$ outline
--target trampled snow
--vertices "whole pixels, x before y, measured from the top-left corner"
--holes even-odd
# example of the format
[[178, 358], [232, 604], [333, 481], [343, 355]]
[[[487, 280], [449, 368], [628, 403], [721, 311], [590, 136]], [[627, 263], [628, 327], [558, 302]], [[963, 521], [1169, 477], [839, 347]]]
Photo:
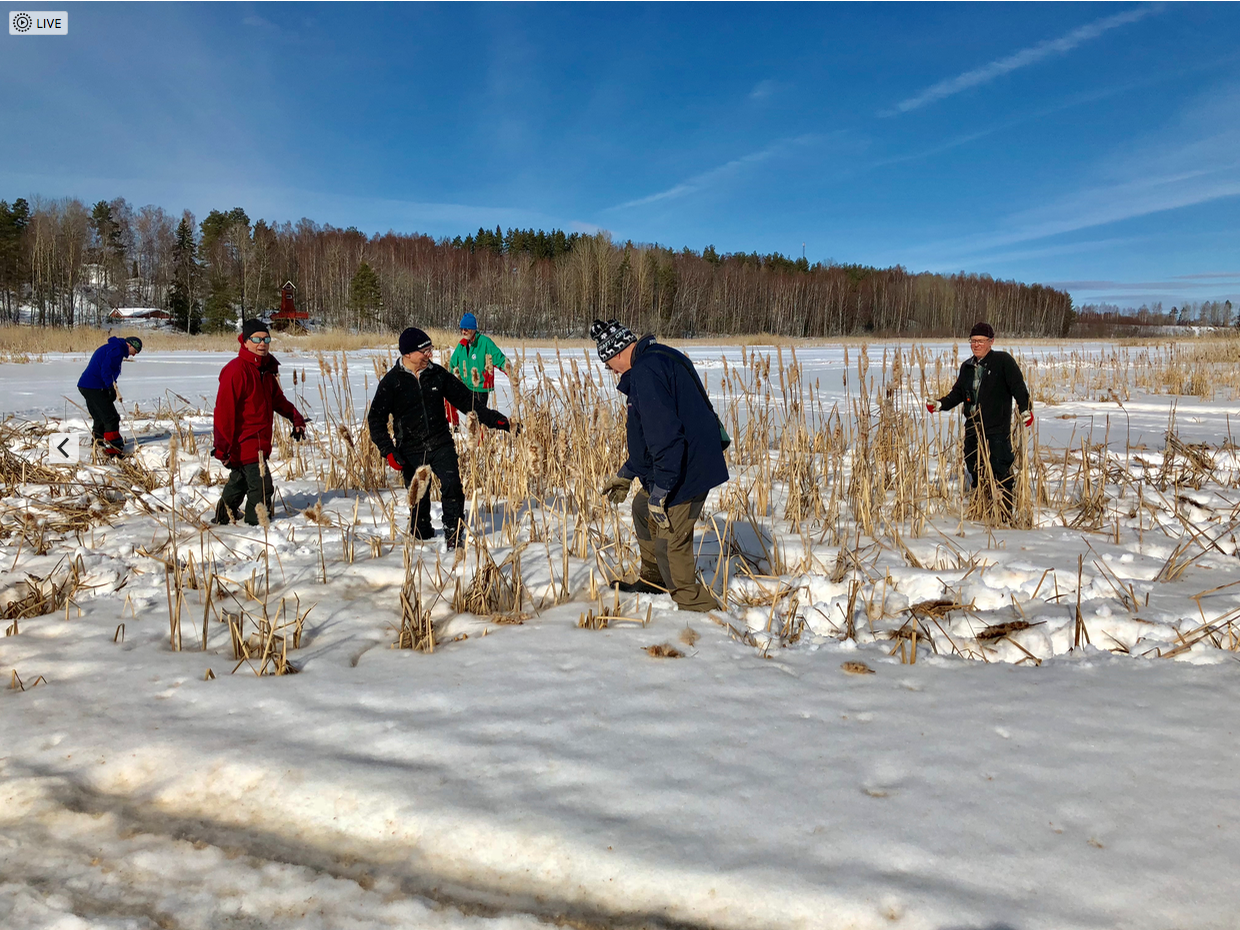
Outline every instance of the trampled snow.
[[[1232, 480], [1186, 489], [1174, 511], [1210, 540], [1171, 581], [1166, 567], [1188, 531], [1157, 532], [1153, 515], [1091, 534], [1046, 520], [1030, 531], [939, 519], [902, 554], [875, 548], [861, 571], [831, 572], [839, 547], [824, 544], [777, 580], [799, 594], [775, 607], [758, 601], [764, 579], [732, 578], [729, 609], [709, 616], [679, 612], [668, 596], [623, 598], [623, 615], [651, 620], [594, 630], [577, 627], [589, 601], [589, 565], [572, 560], [569, 601], [555, 605], [560, 552], [523, 563], [533, 606], [523, 624], [498, 623], [431, 604], [442, 644], [431, 654], [395, 649], [406, 552], [392, 540], [381, 495], [316, 489], [313, 479], [280, 480], [281, 503], [270, 528], [228, 527], [187, 533], [180, 554], [217, 567], [233, 595], [212, 609], [199, 590], [187, 592], [180, 652], [169, 649], [167, 486], [116, 503], [88, 488], [106, 466], [80, 465], [82, 506], [117, 509], [110, 519], [80, 533], [47, 531], [41, 555], [16, 531], [0, 541], [0, 590], [8, 603], [30, 576], [53, 579], [78, 557], [81, 588], [64, 610], [25, 620], [0, 643], [0, 695], [0, 925], [6, 928], [285, 927], [523, 928], [549, 925], [749, 928], [1234, 928], [1240, 895], [1240, 796], [1234, 771], [1240, 670], [1223, 625], [1240, 610]], [[139, 460], [166, 469], [172, 415], [204, 435], [197, 457], [180, 452], [177, 508], [205, 515], [219, 492], [192, 479], [207, 463], [209, 411], [222, 353], [142, 353], [120, 380]], [[1064, 447], [1085, 439], [1154, 460], [1174, 402], [1181, 438], [1222, 447], [1240, 405], [1147, 394], [1118, 405], [1078, 399], [1038, 409], [1043, 443]], [[240, 590], [270, 569], [270, 609], [307, 613], [294, 676], [261, 676], [234, 660], [220, 610], [259, 610]], [[48, 357], [39, 363], [0, 365], [7, 411], [46, 429], [84, 427], [73, 386], [86, 357]], [[966, 605], [926, 623], [958, 652], [921, 650], [909, 665], [896, 632], [916, 605], [939, 600]], [[798, 349], [805, 374], [827, 399], [843, 396], [843, 348]], [[455, 565], [440, 540], [414, 549], [424, 572], [469, 581], [478, 554]], [[307, 374], [294, 393], [322, 421], [317, 360], [282, 354], [286, 368]], [[353, 407], [360, 412], [376, 380], [368, 352], [349, 355]], [[46, 519], [46, 492], [33, 483], [15, 488], [6, 508]], [[694, 348], [710, 384], [740, 349]], [[1018, 635], [978, 636], [1016, 618], [1029, 623]], [[332, 525], [320, 526], [301, 514], [320, 499]], [[793, 618], [805, 624], [793, 643], [772, 633]], [[653, 658], [644, 647], [672, 643], [683, 658]], [[16, 451], [33, 462], [42, 455], [35, 441]], [[499, 407], [511, 399], [501, 375]], [[846, 673], [858, 661], [874, 673]]]

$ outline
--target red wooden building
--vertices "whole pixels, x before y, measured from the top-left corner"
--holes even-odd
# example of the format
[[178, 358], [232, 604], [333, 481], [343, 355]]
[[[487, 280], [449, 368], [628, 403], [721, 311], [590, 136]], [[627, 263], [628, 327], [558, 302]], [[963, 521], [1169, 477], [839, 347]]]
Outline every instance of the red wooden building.
[[281, 290], [281, 301], [280, 308], [271, 317], [271, 329], [274, 331], [303, 332], [307, 329], [305, 321], [309, 319], [309, 314], [296, 309], [294, 298], [296, 288], [291, 281], [286, 281]]

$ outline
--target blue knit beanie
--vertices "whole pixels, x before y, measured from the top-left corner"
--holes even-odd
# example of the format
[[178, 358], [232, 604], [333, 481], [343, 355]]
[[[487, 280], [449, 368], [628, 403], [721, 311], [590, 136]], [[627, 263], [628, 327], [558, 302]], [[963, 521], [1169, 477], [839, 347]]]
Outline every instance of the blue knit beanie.
[[459, 325], [461, 329], [476, 330], [478, 329], [477, 319], [474, 314], [470, 312], [466, 312], [462, 317]]

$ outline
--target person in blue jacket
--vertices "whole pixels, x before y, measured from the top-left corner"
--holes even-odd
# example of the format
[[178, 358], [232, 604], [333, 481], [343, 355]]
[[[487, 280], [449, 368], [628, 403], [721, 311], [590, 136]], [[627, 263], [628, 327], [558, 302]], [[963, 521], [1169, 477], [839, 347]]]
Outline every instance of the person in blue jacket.
[[634, 527], [641, 553], [641, 569], [637, 582], [619, 582], [620, 590], [647, 593], [669, 591], [681, 610], [708, 611], [720, 606], [712, 590], [698, 579], [693, 541], [695, 526], [709, 490], [726, 482], [729, 476], [724, 456], [720, 423], [690, 360], [678, 350], [659, 344], [651, 334], [638, 339], [632, 331], [615, 320], [594, 320], [590, 331], [602, 360], [619, 379], [616, 389], [627, 397], [627, 440], [629, 457], [617, 474], [606, 481], [601, 491], [616, 505], [626, 500], [633, 477], [641, 482], [632, 504]]
[[77, 385], [92, 418], [92, 432], [94, 440], [106, 456], [113, 457], [123, 455], [125, 442], [120, 433], [120, 417], [115, 405], [117, 396], [116, 385], [123, 361], [138, 354], [142, 349], [143, 342], [137, 335], [124, 338], [113, 336], [106, 343], [95, 350]]

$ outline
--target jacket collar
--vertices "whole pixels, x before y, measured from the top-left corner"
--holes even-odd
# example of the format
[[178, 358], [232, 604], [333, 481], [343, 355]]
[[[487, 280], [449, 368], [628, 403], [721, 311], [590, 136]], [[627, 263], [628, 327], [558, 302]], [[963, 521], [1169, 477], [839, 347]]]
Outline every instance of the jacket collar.
[[274, 356], [269, 354], [265, 357], [261, 357], [242, 346], [239, 349], [239, 356], [257, 367], [263, 372], [273, 372], [278, 370], [280, 364]]
[[631, 373], [634, 366], [649, 347], [657, 342], [656, 337], [652, 334], [646, 334], [638, 340], [634, 348], [630, 368], [622, 375], [617, 383], [617, 390], [627, 396], [630, 392], [629, 383]]

